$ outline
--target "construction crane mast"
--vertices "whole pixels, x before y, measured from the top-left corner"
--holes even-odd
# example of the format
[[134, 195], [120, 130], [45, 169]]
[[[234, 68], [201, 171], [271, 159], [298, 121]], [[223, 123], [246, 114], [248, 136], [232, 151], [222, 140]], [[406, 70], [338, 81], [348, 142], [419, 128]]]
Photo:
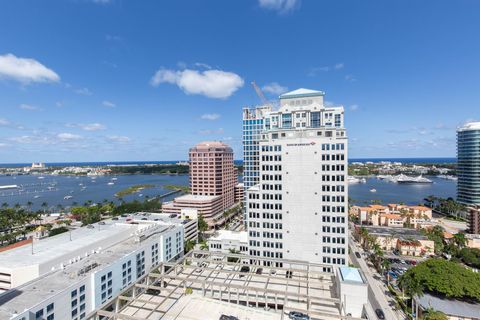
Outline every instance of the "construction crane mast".
[[256, 83], [257, 82], [253, 81], [251, 83], [255, 90], [262, 103], [262, 104], [266, 105], [270, 105], [272, 104], [268, 101], [263, 93]]

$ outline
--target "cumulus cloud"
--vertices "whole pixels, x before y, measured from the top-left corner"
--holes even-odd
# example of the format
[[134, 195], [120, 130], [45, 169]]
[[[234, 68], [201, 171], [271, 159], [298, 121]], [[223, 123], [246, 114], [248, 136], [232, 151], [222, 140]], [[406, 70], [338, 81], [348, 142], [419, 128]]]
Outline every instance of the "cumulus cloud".
[[36, 82], [40, 83], [47, 82], [58, 82], [60, 79], [59, 75], [39, 62], [33, 59], [16, 57], [14, 54], [7, 54], [5, 55], [0, 55], [0, 78], [10, 79], [26, 84]]
[[116, 107], [116, 104], [110, 101], [106, 100], [105, 99], [102, 103], [103, 106], [112, 108]]
[[206, 120], [212, 120], [210, 121], [216, 120], [220, 118], [220, 115], [215, 113], [211, 113], [213, 114], [203, 114], [201, 117], [201, 119]]
[[82, 136], [70, 133], [59, 133], [58, 135], [57, 133], [57, 138], [62, 141], [66, 141], [79, 140], [83, 138]]
[[187, 69], [179, 70], [159, 69], [151, 79], [150, 84], [155, 87], [156, 87], [163, 83], [175, 84], [187, 94], [197, 94], [206, 96], [212, 98], [224, 99], [229, 97], [236, 91], [244, 85], [244, 80], [238, 75], [234, 73], [217, 70], [208, 70], [202, 71]]
[[290, 12], [294, 10], [300, 6], [300, 0], [258, 0], [259, 6], [266, 9], [270, 10], [275, 11], [282, 14]]
[[113, 135], [111, 136], [107, 136], [107, 139], [112, 142], [116, 142], [123, 143], [130, 142], [131, 140], [131, 138], [124, 136]]
[[19, 108], [23, 110], [36, 111], [42, 110], [39, 107], [31, 105], [26, 104], [22, 104], [18, 106], [20, 107]]
[[268, 93], [273, 94], [279, 95], [288, 91], [288, 88], [284, 86], [282, 86], [276, 82], [272, 82], [263, 86], [262, 89], [263, 91]]
[[90, 96], [94, 94], [87, 88], [82, 88], [74, 90], [75, 94], [76, 93], [81, 95]]

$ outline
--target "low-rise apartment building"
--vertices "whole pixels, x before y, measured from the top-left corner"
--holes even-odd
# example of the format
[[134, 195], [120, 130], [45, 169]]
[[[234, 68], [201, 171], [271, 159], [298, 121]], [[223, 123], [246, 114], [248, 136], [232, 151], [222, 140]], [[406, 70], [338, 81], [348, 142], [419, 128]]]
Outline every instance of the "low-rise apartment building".
[[352, 206], [350, 210], [350, 214], [358, 218], [361, 224], [376, 226], [399, 227], [405, 227], [418, 228], [423, 224], [432, 219], [432, 209], [424, 206], [411, 206], [396, 204], [389, 204], [386, 206], [376, 204], [364, 207], [360, 206]]
[[384, 250], [389, 251], [395, 251], [402, 255], [419, 257], [434, 254], [434, 241], [430, 240], [420, 232], [414, 229], [392, 227], [374, 226], [362, 226], [356, 225], [354, 229], [354, 236], [358, 241], [362, 243], [366, 240], [362, 238], [362, 233], [361, 229], [364, 228], [369, 234], [375, 238], [375, 242]]

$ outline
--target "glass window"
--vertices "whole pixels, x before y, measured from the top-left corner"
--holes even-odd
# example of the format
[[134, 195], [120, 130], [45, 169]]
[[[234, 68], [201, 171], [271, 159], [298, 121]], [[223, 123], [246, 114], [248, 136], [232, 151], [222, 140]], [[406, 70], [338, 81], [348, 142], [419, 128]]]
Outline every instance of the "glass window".
[[310, 116], [311, 118], [311, 127], [316, 128], [320, 127], [320, 112], [311, 112]]
[[283, 114], [282, 117], [282, 127], [285, 128], [291, 128], [292, 124], [292, 121], [291, 114]]

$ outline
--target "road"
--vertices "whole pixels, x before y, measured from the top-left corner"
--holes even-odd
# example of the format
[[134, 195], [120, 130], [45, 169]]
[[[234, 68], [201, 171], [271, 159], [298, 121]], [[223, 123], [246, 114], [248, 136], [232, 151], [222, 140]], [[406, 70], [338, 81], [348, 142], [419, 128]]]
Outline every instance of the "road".
[[[390, 306], [395, 304], [395, 300], [390, 294], [385, 284], [381, 281], [381, 277], [375, 271], [375, 275], [368, 266], [363, 256], [359, 259], [354, 254], [354, 252], [363, 252], [363, 249], [358, 246], [350, 235], [349, 244], [351, 250], [350, 257], [354, 264], [360, 267], [367, 279], [369, 286], [368, 295], [368, 299], [373, 309], [379, 309], [383, 310], [386, 319], [402, 320], [406, 318], [398, 312], [393, 310]], [[372, 318], [376, 320], [376, 317]]]

